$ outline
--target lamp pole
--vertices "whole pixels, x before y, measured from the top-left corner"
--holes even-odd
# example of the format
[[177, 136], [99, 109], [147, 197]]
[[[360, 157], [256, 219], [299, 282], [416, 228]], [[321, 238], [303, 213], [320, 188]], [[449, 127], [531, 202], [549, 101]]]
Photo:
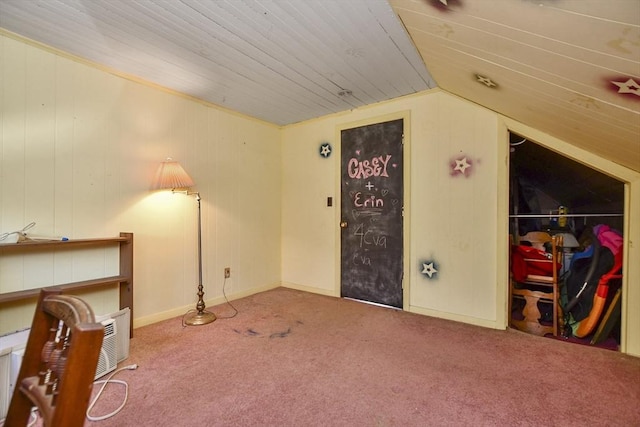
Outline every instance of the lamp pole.
[[210, 323], [216, 320], [215, 314], [209, 311], [205, 310], [206, 306], [203, 299], [204, 293], [203, 289], [202, 266], [202, 241], [201, 206], [201, 198], [199, 192], [191, 192], [187, 191], [187, 195], [195, 195], [197, 203], [198, 215], [198, 266], [199, 280], [197, 296], [198, 294], [198, 300], [195, 312], [188, 313], [184, 318], [184, 323], [188, 325], [202, 325]]

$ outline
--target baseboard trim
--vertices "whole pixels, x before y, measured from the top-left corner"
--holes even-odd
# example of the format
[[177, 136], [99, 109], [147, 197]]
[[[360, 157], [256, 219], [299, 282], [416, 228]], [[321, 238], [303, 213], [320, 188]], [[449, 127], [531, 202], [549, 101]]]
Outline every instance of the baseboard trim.
[[410, 306], [408, 310], [410, 312], [427, 316], [449, 320], [483, 327], [487, 328], [505, 330], [503, 326], [499, 325], [497, 321], [472, 317], [434, 310], [416, 306]]
[[[191, 304], [146, 316], [134, 319], [133, 324], [134, 329], [184, 315], [187, 312], [195, 308], [196, 300]], [[231, 301], [242, 298], [273, 289], [281, 286], [280, 282], [271, 284], [238, 292], [231, 294], [227, 294], [227, 298]], [[221, 296], [204, 301], [207, 308], [222, 304], [226, 302], [224, 296]]]
[[328, 290], [294, 283], [286, 282], [281, 282], [280, 286], [296, 290], [303, 291], [311, 293], [334, 297], [340, 297], [340, 295], [336, 295], [334, 289]]

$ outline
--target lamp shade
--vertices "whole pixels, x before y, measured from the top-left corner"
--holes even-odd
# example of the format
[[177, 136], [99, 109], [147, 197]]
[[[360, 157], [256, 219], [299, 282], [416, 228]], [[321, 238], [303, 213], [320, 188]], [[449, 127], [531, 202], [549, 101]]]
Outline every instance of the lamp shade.
[[168, 158], [166, 161], [162, 162], [157, 172], [152, 189], [157, 190], [166, 189], [189, 188], [195, 185], [193, 180], [178, 162]]

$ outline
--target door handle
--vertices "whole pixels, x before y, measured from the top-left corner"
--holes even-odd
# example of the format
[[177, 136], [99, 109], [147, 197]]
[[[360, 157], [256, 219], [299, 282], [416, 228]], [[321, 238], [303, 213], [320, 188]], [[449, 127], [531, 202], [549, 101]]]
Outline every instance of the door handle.
[[347, 228], [348, 224], [346, 221], [342, 221], [341, 223], [340, 221], [340, 227], [343, 228]]

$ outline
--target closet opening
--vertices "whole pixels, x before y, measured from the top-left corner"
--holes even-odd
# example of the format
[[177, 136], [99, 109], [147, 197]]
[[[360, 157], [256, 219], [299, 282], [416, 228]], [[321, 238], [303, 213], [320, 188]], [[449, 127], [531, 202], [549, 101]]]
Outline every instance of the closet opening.
[[569, 342], [601, 347], [619, 351], [622, 292], [622, 245], [624, 233], [624, 183], [545, 147], [518, 134], [510, 132], [509, 193], [510, 280], [509, 287], [509, 327], [525, 332]]

